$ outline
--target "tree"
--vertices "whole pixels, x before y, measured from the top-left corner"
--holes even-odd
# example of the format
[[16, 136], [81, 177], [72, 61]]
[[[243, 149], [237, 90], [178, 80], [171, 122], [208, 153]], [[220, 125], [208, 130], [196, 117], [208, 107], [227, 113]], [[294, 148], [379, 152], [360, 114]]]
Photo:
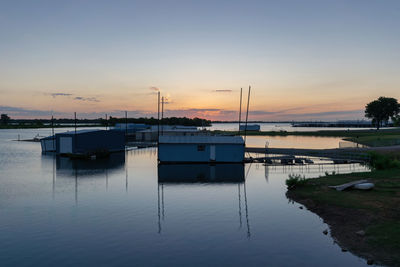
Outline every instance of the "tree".
[[397, 127], [399, 127], [400, 125], [400, 116], [398, 115], [394, 118], [392, 118], [394, 126]]
[[10, 117], [6, 114], [1, 114], [0, 124], [5, 125], [7, 125], [9, 122], [10, 121]]
[[378, 130], [383, 122], [388, 122], [389, 118], [392, 118], [392, 120], [395, 120], [395, 117], [399, 114], [400, 110], [400, 107], [398, 102], [397, 99], [393, 98], [383, 97], [379, 97], [378, 99], [371, 102], [366, 105], [365, 110], [365, 115], [367, 118], [371, 118], [373, 123], [375, 124]]

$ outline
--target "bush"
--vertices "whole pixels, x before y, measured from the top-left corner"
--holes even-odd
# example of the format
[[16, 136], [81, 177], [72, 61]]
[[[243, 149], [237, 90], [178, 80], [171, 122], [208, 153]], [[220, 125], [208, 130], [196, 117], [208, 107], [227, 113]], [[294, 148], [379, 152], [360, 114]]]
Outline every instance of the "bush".
[[400, 169], [400, 162], [396, 157], [392, 155], [388, 155], [380, 154], [375, 152], [371, 152], [370, 155], [370, 166], [374, 169], [378, 170], [393, 169]]
[[292, 189], [296, 187], [301, 186], [307, 183], [305, 182], [307, 181], [305, 177], [298, 174], [289, 174], [289, 177], [285, 182], [288, 189]]

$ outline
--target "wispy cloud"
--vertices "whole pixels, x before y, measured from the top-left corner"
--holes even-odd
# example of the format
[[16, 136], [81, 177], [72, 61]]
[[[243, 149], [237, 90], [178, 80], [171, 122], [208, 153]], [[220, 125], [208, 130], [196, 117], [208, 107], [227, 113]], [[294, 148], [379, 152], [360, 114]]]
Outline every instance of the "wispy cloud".
[[73, 95], [69, 93], [51, 93], [50, 95], [54, 98], [58, 97], [59, 96], [65, 96], [68, 97]]
[[271, 115], [279, 113], [277, 112], [271, 111], [255, 110], [253, 111], [249, 111], [249, 114], [258, 116], [267, 115]]
[[61, 97], [65, 97], [69, 98], [73, 100], [79, 101], [96, 102], [100, 102], [100, 100], [95, 97], [91, 97], [75, 96], [75, 95], [71, 93], [58, 92], [56, 93], [46, 93], [54, 98]]
[[95, 102], [99, 102], [101, 101], [94, 97], [84, 97], [76, 96], [78, 97], [74, 97], [74, 100], [82, 101]]
[[150, 89], [148, 90], [152, 91], [147, 94], [151, 95], [157, 95], [160, 91], [160, 89], [158, 87], [152, 86], [148, 88]]
[[4, 113], [8, 114], [11, 118], [32, 118], [47, 117], [52, 115], [50, 114], [57, 115], [62, 115], [66, 113], [61, 112], [53, 112], [49, 110], [42, 110], [30, 109], [18, 107], [4, 106], [0, 106], [0, 113]]
[[234, 90], [228, 89], [216, 89], [218, 90], [213, 90], [213, 92], [222, 93], [230, 93]]

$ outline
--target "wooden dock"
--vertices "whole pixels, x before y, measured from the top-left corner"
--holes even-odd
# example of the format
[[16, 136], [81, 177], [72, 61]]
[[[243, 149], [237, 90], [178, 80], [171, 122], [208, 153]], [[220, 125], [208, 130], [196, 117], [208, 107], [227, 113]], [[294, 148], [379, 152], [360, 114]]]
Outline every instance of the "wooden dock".
[[370, 158], [367, 152], [370, 151], [368, 148], [348, 148], [326, 149], [312, 149], [290, 148], [266, 148], [246, 147], [244, 152], [270, 155], [279, 155], [287, 157], [302, 156], [310, 157], [327, 158], [334, 160], [346, 160], [359, 161], [364, 162], [369, 161]]

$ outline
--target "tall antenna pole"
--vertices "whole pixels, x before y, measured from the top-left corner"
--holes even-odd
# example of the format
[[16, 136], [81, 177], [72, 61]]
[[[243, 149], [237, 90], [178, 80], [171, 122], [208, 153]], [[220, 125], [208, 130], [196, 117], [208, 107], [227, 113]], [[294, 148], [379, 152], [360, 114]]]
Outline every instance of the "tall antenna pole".
[[[164, 109], [164, 97], [163, 95], [161, 102], [161, 121], [163, 124], [163, 119]], [[163, 125], [162, 123], [161, 128], [161, 133], [163, 136]]]
[[76, 136], [77, 126], [77, 121], [76, 112], [74, 112], [74, 122], [75, 134]]
[[239, 125], [238, 133], [240, 136], [240, 130], [241, 120], [241, 116], [242, 100], [242, 87], [240, 90], [240, 102], [239, 117], [239, 123], [238, 121]]
[[128, 125], [127, 112], [126, 110], [125, 113], [125, 127], [126, 125], [125, 130], [125, 138], [127, 138], [128, 127], [127, 129]]
[[74, 152], [75, 154], [75, 150], [77, 142], [77, 137], [76, 133], [77, 129], [77, 121], [76, 112], [74, 112], [74, 117], [75, 131], [74, 140], [75, 138], [73, 148], [74, 148]]
[[157, 131], [158, 137], [157, 142], [159, 142], [160, 130], [160, 93], [158, 90], [158, 115], [157, 120], [158, 118], [158, 124]]
[[244, 142], [246, 143], [247, 127], [248, 118], [249, 106], [250, 95], [251, 87], [249, 86], [248, 94], [247, 109], [246, 115], [245, 130], [245, 138]]
[[52, 114], [51, 122], [52, 132], [53, 146], [53, 150], [55, 150], [55, 143], [54, 128], [54, 119]]

